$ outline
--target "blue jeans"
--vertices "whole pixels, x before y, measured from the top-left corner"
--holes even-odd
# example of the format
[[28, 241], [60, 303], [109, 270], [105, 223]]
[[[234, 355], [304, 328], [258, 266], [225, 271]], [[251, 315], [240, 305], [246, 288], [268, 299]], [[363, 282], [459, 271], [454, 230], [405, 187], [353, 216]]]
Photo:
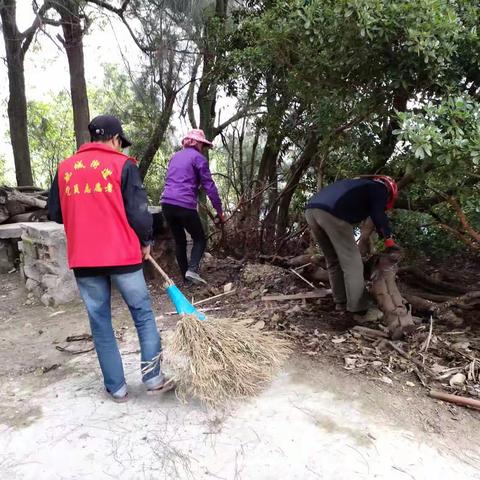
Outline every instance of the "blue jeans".
[[[131, 273], [103, 276], [77, 277], [76, 281], [82, 298], [88, 313], [94, 343], [107, 391], [112, 394], [126, 393], [126, 384], [122, 361], [112, 326], [111, 307], [111, 288], [112, 282], [121, 294], [131, 313], [137, 332], [141, 349], [141, 358], [142, 366], [146, 365], [159, 355], [162, 349], [150, 298], [142, 270]], [[160, 361], [156, 367], [141, 378], [148, 388], [154, 388], [163, 383], [164, 377], [160, 370]]]

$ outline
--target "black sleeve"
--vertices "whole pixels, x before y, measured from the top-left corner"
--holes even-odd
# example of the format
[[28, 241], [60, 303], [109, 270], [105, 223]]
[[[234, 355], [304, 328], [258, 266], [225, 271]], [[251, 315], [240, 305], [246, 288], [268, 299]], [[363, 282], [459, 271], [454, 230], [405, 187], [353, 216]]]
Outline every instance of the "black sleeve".
[[61, 208], [59, 192], [58, 181], [58, 170], [53, 181], [50, 189], [47, 203], [48, 215], [49, 220], [62, 224], [63, 224], [63, 218]]
[[137, 235], [143, 247], [152, 243], [153, 235], [152, 225], [153, 221], [152, 216], [148, 210], [148, 198], [140, 176], [139, 170], [134, 163], [129, 160], [125, 163], [122, 171], [121, 182], [122, 193], [127, 219], [130, 225]]
[[392, 234], [390, 223], [385, 211], [388, 198], [388, 191], [385, 185], [378, 182], [373, 182], [369, 187], [369, 215], [373, 222], [379, 235], [383, 238], [390, 238]]

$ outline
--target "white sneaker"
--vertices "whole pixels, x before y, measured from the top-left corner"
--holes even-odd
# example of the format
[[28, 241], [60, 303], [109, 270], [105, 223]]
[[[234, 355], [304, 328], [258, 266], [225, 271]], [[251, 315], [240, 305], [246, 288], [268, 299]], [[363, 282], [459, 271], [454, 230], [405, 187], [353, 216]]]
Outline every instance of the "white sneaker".
[[370, 307], [365, 314], [354, 314], [353, 317], [354, 320], [360, 323], [365, 322], [372, 322], [380, 320], [383, 318], [383, 313], [379, 309], [375, 307]]
[[206, 285], [207, 283], [206, 281], [195, 272], [188, 269], [185, 275], [185, 278], [191, 281], [196, 284], [201, 284]]

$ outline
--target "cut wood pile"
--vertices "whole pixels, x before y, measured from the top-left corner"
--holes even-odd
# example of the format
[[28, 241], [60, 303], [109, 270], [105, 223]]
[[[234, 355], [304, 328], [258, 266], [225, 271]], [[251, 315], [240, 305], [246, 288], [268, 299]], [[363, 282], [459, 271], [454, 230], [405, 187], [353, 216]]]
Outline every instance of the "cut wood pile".
[[47, 202], [48, 192], [34, 187], [22, 187], [15, 188], [5, 187], [0, 187], [0, 224], [5, 223], [32, 222], [47, 221]]

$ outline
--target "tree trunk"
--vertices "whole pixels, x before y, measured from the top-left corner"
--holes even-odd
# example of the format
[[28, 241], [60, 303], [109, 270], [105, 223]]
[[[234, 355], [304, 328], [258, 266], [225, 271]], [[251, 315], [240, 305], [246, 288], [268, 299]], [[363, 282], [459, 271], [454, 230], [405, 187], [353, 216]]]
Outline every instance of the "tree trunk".
[[[197, 94], [197, 101], [200, 115], [199, 128], [203, 130], [207, 139], [213, 140], [214, 130], [214, 123], [216, 114], [215, 110], [217, 90], [217, 80], [214, 73], [215, 63], [218, 55], [217, 40], [219, 40], [215, 37], [214, 28], [208, 23], [212, 20], [207, 19], [205, 26], [205, 31], [202, 48], [204, 52], [203, 57], [203, 70]], [[227, 14], [228, 0], [216, 0], [215, 15], [215, 19], [225, 22]]]
[[290, 169], [288, 181], [280, 197], [278, 212], [276, 234], [277, 232], [277, 239], [283, 237], [288, 227], [289, 215], [289, 211], [291, 200], [299, 183], [299, 182], [310, 165], [312, 160], [318, 152], [319, 142], [319, 136], [315, 133], [311, 133], [304, 150], [297, 161], [293, 163]]
[[16, 23], [16, 8], [14, 0], [3, 0], [0, 4], [0, 14], [2, 21], [2, 27], [6, 51], [9, 85], [8, 117], [9, 117], [10, 134], [15, 166], [17, 185], [33, 185], [33, 180], [29, 148], [27, 125], [27, 105], [25, 91], [24, 62], [24, 52], [22, 46], [24, 38], [18, 30]]
[[56, 3], [55, 7], [61, 18], [61, 22], [64, 38], [63, 43], [66, 50], [68, 60], [70, 76], [70, 85], [73, 114], [74, 126], [77, 148], [90, 140], [88, 126], [90, 117], [88, 99], [85, 77], [83, 45], [83, 31], [81, 23], [79, 7], [78, 1], [68, 0], [63, 0]]
[[165, 99], [164, 109], [159, 117], [153, 133], [145, 150], [145, 151], [141, 157], [139, 168], [142, 179], [145, 179], [149, 168], [160, 146], [164, 140], [170, 121], [176, 97], [176, 92], [171, 91]]

